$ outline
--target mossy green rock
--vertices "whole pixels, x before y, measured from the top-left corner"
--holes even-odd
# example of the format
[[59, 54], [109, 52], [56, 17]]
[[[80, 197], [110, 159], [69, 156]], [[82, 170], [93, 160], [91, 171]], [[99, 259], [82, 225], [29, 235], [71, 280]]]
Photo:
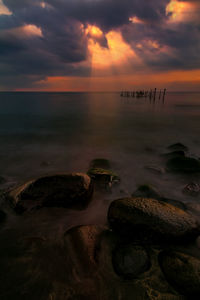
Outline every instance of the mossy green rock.
[[182, 294], [189, 296], [193, 299], [197, 299], [197, 297], [200, 297], [200, 260], [196, 258], [186, 254], [179, 252], [167, 251], [163, 251], [159, 256], [159, 261], [164, 274], [169, 283], [178, 291]]
[[147, 242], [150, 243], [158, 243], [172, 241], [176, 242], [181, 241], [185, 241], [196, 238], [200, 234], [200, 230], [199, 226], [193, 218], [193, 217], [181, 209], [170, 204], [150, 198], [126, 198], [113, 201], [109, 207], [108, 216], [108, 221], [112, 229], [123, 237], [134, 240], [139, 240], [143, 243]]
[[95, 180], [100, 181], [104, 181], [102, 182], [109, 183], [115, 181], [119, 181], [119, 178], [113, 171], [100, 168], [93, 168], [88, 171], [88, 175]]
[[194, 158], [187, 157], [183, 157], [179, 156], [181, 157], [176, 157], [168, 160], [167, 163], [167, 170], [169, 171], [183, 173], [199, 173], [200, 171], [200, 161]]

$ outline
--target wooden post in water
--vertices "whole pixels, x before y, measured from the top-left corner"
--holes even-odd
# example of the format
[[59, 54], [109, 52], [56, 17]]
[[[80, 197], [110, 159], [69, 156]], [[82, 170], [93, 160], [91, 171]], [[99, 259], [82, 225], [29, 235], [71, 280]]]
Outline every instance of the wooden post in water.
[[163, 103], [164, 103], [166, 91], [166, 89], [165, 87], [163, 94]]
[[160, 88], [159, 99], [160, 101], [161, 95], [161, 90]]
[[155, 87], [154, 94], [154, 102], [156, 98], [156, 91], [157, 89]]

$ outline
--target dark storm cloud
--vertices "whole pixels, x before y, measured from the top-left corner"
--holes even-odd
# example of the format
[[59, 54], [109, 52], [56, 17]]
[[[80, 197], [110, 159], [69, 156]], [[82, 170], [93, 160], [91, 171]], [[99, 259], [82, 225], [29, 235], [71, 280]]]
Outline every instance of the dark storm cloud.
[[[12, 13], [12, 15], [0, 15], [0, 86], [13, 87], [21, 87], [30, 86], [39, 80], [45, 79], [46, 76], [56, 76], [73, 75], [88, 76], [90, 72], [89, 67], [84, 67], [80, 63], [85, 61], [88, 55], [87, 38], [84, 34], [81, 25], [94, 24], [100, 27], [105, 33], [111, 30], [116, 29], [121, 30], [124, 38], [132, 47], [143, 60], [146, 64], [156, 69], [169, 69], [178, 68], [182, 69], [199, 68], [200, 66], [199, 56], [200, 44], [200, 26], [189, 23], [182, 23], [172, 26], [167, 23], [169, 16], [166, 16], [166, 7], [170, 0], [153, 0], [149, 1], [145, 0], [45, 0], [45, 6], [41, 6], [42, 1], [36, 0], [3, 0], [4, 3]], [[34, 35], [27, 37], [20, 36], [13, 32], [14, 29], [27, 24], [33, 24], [42, 30], [42, 36]], [[147, 43], [148, 40], [157, 41], [160, 48], [164, 47], [168, 47], [174, 50], [173, 54], [160, 52], [156, 49], [149, 47]], [[132, 24], [128, 19], [133, 16], [135, 16], [144, 22], [141, 24]], [[106, 38], [98, 40], [102, 46], [107, 47]], [[138, 44], [146, 46], [139, 49]]]

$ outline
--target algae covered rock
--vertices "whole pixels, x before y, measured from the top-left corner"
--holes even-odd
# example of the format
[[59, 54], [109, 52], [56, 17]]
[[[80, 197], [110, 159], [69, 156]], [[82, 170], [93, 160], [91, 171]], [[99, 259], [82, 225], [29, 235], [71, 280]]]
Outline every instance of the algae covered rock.
[[194, 158], [181, 156], [180, 156], [169, 159], [167, 162], [167, 170], [172, 172], [187, 173], [199, 173], [200, 171], [200, 161]]
[[35, 208], [44, 207], [62, 207], [73, 208], [78, 207], [82, 208], [87, 204], [91, 197], [93, 189], [92, 183], [90, 178], [88, 175], [81, 173], [73, 173], [71, 174], [63, 174], [44, 177], [31, 181], [10, 192], [8, 196], [17, 211], [21, 212]]
[[169, 283], [182, 294], [189, 296], [193, 299], [200, 296], [200, 260], [196, 258], [186, 254], [180, 252], [166, 251], [162, 251], [159, 256], [159, 261], [164, 274]]
[[150, 262], [149, 257], [145, 249], [141, 246], [137, 246], [129, 244], [130, 245], [127, 245], [117, 246], [115, 250], [113, 252], [113, 260], [112, 258], [114, 270], [117, 274], [125, 279], [133, 279], [137, 277], [141, 274], [148, 270], [150, 266]]
[[172, 241], [176, 242], [181, 241], [185, 241], [196, 238], [200, 234], [200, 230], [199, 226], [190, 214], [170, 204], [150, 198], [126, 198], [113, 201], [109, 207], [108, 216], [108, 221], [112, 229], [124, 237], [134, 240], [138, 239], [143, 243], [147, 242], [150, 243], [154, 242], [158, 243], [163, 242]]

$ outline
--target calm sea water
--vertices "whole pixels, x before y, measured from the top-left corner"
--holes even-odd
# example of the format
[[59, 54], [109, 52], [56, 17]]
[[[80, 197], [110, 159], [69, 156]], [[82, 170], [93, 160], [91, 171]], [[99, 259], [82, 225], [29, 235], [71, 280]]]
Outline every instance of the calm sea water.
[[[64, 299], [63, 292], [68, 279], [67, 274], [68, 267], [66, 258], [68, 253], [63, 250], [63, 236], [68, 229], [74, 226], [87, 224], [106, 224], [109, 204], [117, 198], [131, 195], [139, 184], [149, 183], [153, 185], [166, 197], [179, 200], [185, 202], [188, 209], [195, 217], [200, 219], [200, 198], [191, 197], [183, 194], [182, 190], [185, 185], [192, 181], [200, 182], [200, 176], [180, 175], [167, 173], [161, 174], [150, 171], [145, 166], [154, 165], [159, 168], [165, 168], [165, 163], [161, 154], [169, 151], [165, 148], [173, 143], [180, 142], [189, 147], [191, 156], [200, 157], [200, 94], [194, 93], [168, 93], [164, 103], [160, 101], [151, 102], [147, 99], [120, 98], [119, 94], [113, 93], [94, 93], [0, 93], [0, 175], [7, 179], [7, 183], [0, 185], [0, 189], [19, 184], [31, 178], [47, 174], [53, 174], [58, 172], [87, 171], [91, 160], [98, 157], [108, 158], [111, 162], [113, 170], [117, 172], [121, 178], [121, 185], [113, 189], [112, 193], [95, 192], [92, 200], [86, 210], [80, 211], [61, 208], [45, 208], [29, 212], [22, 215], [16, 215], [7, 203], [2, 201], [1, 205], [7, 214], [6, 222], [0, 228], [0, 261], [2, 273], [0, 287], [0, 299]], [[195, 245], [191, 246], [186, 250], [200, 257], [200, 238]]]
[[129, 193], [132, 193], [138, 184], [147, 183], [153, 184], [165, 194], [184, 200], [185, 198], [181, 191], [184, 184], [188, 183], [189, 178], [167, 174], [162, 175], [153, 173], [145, 168], [145, 166], [154, 165], [158, 167], [165, 167], [160, 154], [167, 152], [166, 147], [173, 143], [180, 142], [188, 146], [192, 155], [200, 157], [200, 93], [168, 93], [165, 98], [165, 102], [157, 100], [150, 103], [149, 99], [121, 98], [118, 93], [0, 93], [0, 175], [6, 177], [9, 182], [18, 183], [37, 176], [58, 172], [87, 171], [91, 160], [98, 157], [102, 157], [110, 159], [114, 170], [119, 173], [122, 180], [121, 187]]

